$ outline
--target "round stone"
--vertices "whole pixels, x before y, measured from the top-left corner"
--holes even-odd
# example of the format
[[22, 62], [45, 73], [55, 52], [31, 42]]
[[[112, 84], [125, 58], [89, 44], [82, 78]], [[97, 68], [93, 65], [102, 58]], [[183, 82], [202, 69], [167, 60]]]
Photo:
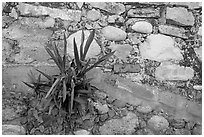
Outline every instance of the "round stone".
[[169, 124], [169, 123], [164, 117], [155, 115], [153, 116], [149, 119], [147, 123], [148, 123], [148, 127], [151, 129], [152, 129], [156, 131], [166, 130], [168, 128]]
[[105, 27], [101, 30], [103, 35], [105, 38], [105, 39], [110, 40], [117, 41], [121, 41], [126, 39], [126, 35], [127, 35], [125, 31], [124, 31], [119, 28], [118, 28], [111, 26], [107, 26]]
[[140, 22], [136, 22], [132, 27], [132, 29], [136, 31], [136, 32], [147, 33], [151, 33], [152, 31], [152, 26], [149, 22], [143, 21], [138, 21]]
[[101, 16], [99, 11], [98, 11], [94, 9], [87, 12], [87, 19], [91, 21], [95, 21], [99, 19], [100, 19]]
[[75, 131], [74, 134], [77, 135], [90, 135], [90, 132], [86, 130], [82, 129], [82, 130]]

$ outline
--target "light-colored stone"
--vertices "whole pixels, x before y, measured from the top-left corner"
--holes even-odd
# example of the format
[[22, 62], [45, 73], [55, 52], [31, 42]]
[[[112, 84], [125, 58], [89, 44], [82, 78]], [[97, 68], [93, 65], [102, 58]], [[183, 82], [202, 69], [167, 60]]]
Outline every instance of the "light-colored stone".
[[158, 61], [162, 61], [174, 59], [175, 60], [179, 60], [183, 59], [183, 57], [179, 48], [174, 46], [175, 42], [171, 37], [165, 35], [159, 34], [152, 34], [147, 37], [147, 38], [144, 42], [140, 44], [139, 48], [142, 58], [147, 59]]
[[14, 7], [11, 11], [11, 13], [9, 15], [14, 18], [17, 19], [18, 19], [18, 13], [17, 13], [15, 8]]
[[124, 23], [125, 19], [121, 16], [117, 15], [112, 15], [107, 18], [108, 23]]
[[143, 113], [148, 113], [152, 111], [152, 107], [148, 105], [140, 105], [142, 106], [138, 106], [136, 109], [138, 112]]
[[178, 25], [185, 26], [193, 26], [194, 24], [194, 17], [192, 13], [193, 12], [188, 11], [186, 8], [182, 7], [175, 7], [173, 8], [167, 7], [166, 14], [167, 23], [168, 22]]
[[[78, 50], [79, 53], [81, 43], [81, 39], [82, 31], [80, 31], [82, 30], [78, 31], [75, 33], [69, 36], [67, 40], [67, 45], [68, 43], [67, 50], [68, 53], [73, 59], [74, 55], [74, 51], [73, 42], [74, 38], [75, 38]], [[101, 48], [100, 47], [97, 43], [95, 39], [94, 38], [87, 53], [86, 58], [89, 58], [96, 57], [96, 55], [97, 55], [101, 52]], [[85, 32], [84, 30], [85, 38], [84, 44], [83, 48], [84, 47], [88, 38], [90, 34], [90, 33], [87, 29]]]
[[159, 31], [160, 33], [169, 35], [179, 37], [185, 39], [187, 39], [188, 38], [185, 33], [186, 33], [184, 28], [172, 26], [166, 25], [159, 25]]
[[201, 61], [202, 59], [202, 45], [201, 47], [197, 48], [194, 49], [195, 52], [197, 56]]
[[197, 90], [202, 90], [202, 85], [194, 85], [193, 88]]
[[98, 11], [94, 9], [93, 9], [87, 12], [87, 19], [91, 21], [95, 21], [99, 19], [100, 19], [101, 16], [99, 11]]
[[25, 135], [26, 133], [26, 129], [25, 131], [24, 127], [17, 125], [2, 125], [2, 135]]
[[137, 115], [131, 112], [128, 112], [127, 116], [126, 116], [121, 119], [112, 119], [106, 122], [105, 123], [104, 125], [99, 128], [99, 130], [102, 136], [103, 135], [128, 135], [132, 134], [135, 130], [135, 129], [139, 124], [138, 118]]
[[101, 30], [102, 34], [107, 40], [120, 41], [121, 41], [126, 39], [126, 34], [127, 36], [126, 32], [118, 28], [111, 26], [107, 26], [105, 27]]
[[77, 5], [79, 9], [81, 9], [84, 3], [85, 2], [76, 2]]
[[202, 25], [201, 28], [200, 26], [197, 34], [200, 36], [202, 36]]
[[82, 130], [75, 131], [74, 134], [77, 135], [90, 135], [90, 132], [86, 130], [82, 129]]
[[156, 67], [155, 75], [156, 79], [161, 80], [185, 80], [183, 81], [187, 80], [192, 79], [194, 75], [194, 70], [192, 68], [188, 67], [180, 66], [175, 64], [165, 63], [161, 63], [161, 64], [157, 69]]
[[23, 3], [19, 3], [19, 5], [17, 7], [20, 13], [20, 15], [33, 16], [39, 16], [48, 15], [53, 18], [61, 18], [63, 20], [67, 20], [80, 21], [81, 15], [81, 11], [78, 10], [64, 9], [51, 8], [43, 6], [36, 6], [28, 4]]
[[124, 61], [127, 61], [127, 56], [130, 55], [130, 50], [131, 52], [132, 48], [129, 44], [123, 44], [125, 45], [119, 44], [111, 44], [109, 48], [113, 50], [111, 51], [116, 51], [114, 55], [118, 57], [120, 59]]
[[15, 111], [14, 108], [4, 108], [6, 109], [2, 109], [2, 119], [5, 120], [12, 120], [17, 117], [18, 117], [18, 115]]
[[114, 14], [120, 14], [124, 12], [125, 12], [125, 6], [123, 4], [114, 2], [90, 2], [89, 4], [93, 7], [101, 9]]
[[169, 123], [164, 117], [155, 115], [153, 116], [149, 119], [147, 123], [150, 129], [157, 131], [166, 130], [168, 128], [169, 124]]
[[152, 31], [152, 26], [149, 22], [143, 21], [138, 21], [140, 22], [136, 22], [132, 27], [132, 29], [136, 31], [136, 32], [147, 33], [151, 33]]
[[98, 103], [94, 103], [94, 107], [98, 110], [100, 114], [104, 114], [108, 112], [109, 110], [108, 106], [107, 105], [107, 104], [102, 105], [100, 102], [96, 102]]

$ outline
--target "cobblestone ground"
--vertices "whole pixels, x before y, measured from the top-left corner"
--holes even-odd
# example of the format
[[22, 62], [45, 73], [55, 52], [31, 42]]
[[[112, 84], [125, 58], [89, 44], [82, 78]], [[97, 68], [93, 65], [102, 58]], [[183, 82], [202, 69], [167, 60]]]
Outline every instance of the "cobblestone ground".
[[[2, 3], [2, 64], [3, 68], [2, 75], [3, 79], [2, 94], [2, 133], [9, 135], [23, 134], [42, 135], [48, 134], [65, 135], [158, 135], [202, 135], [202, 4], [197, 2], [102, 2], [100, 3], [92, 2], [9, 2], [7, 3]], [[80, 45], [82, 28], [85, 30], [85, 40], [89, 35], [91, 30], [95, 29], [96, 33], [87, 56], [90, 58], [97, 58], [111, 51], [116, 51], [114, 55], [105, 63], [103, 63], [101, 69], [97, 68], [88, 73], [87, 76], [94, 79], [90, 82], [94, 91], [94, 99], [89, 99], [90, 112], [81, 117], [77, 115], [68, 120], [64, 111], [53, 108], [50, 115], [39, 110], [38, 100], [33, 97], [31, 89], [25, 86], [21, 81], [28, 81], [27, 73], [31, 70], [36, 74], [35, 67], [50, 74], [57, 74], [59, 71], [49, 56], [44, 48], [49, 40], [59, 42], [58, 47], [62, 52], [64, 32], [66, 34], [68, 47], [67, 52], [73, 58], [73, 38], [75, 38], [78, 46]]]

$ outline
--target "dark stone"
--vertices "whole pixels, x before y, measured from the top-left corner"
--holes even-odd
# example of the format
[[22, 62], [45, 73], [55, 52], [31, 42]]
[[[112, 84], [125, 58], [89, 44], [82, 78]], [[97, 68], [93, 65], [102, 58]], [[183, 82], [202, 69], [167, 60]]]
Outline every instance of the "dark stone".
[[185, 127], [185, 121], [183, 119], [179, 119], [177, 120], [173, 119], [170, 123], [171, 126], [177, 129], [180, 129]]

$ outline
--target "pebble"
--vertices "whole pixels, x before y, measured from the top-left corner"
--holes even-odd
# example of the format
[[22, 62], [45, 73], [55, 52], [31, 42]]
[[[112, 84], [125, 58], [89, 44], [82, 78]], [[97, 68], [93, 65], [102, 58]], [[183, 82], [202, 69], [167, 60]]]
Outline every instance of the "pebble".
[[87, 12], [87, 19], [91, 21], [95, 21], [99, 19], [100, 19], [101, 16], [99, 11], [98, 11], [94, 9], [93, 9]]
[[161, 63], [161, 64], [157, 69], [156, 67], [155, 75], [156, 79], [161, 80], [181, 80], [185, 81], [193, 78], [194, 76], [194, 70], [192, 68], [188, 67], [180, 66], [175, 64]]
[[160, 62], [160, 61], [173, 60], [182, 60], [183, 58], [183, 57], [179, 48], [174, 46], [175, 42], [171, 37], [161, 34], [152, 34], [147, 37], [147, 38], [144, 42], [140, 44], [139, 48], [142, 58], [147, 59], [154, 60]]
[[132, 27], [132, 29], [136, 31], [136, 32], [145, 33], [151, 33], [152, 31], [152, 27], [151, 23], [144, 21], [138, 21], [140, 22], [136, 22]]
[[188, 11], [186, 8], [182, 7], [172, 7], [174, 8], [167, 7], [166, 12], [166, 18], [168, 23], [169, 21], [171, 25], [172, 24], [184, 26], [193, 26], [194, 24], [194, 17], [192, 13], [193, 12]]
[[[82, 30], [78, 31], [75, 33], [72, 34], [72, 36], [71, 34], [67, 40], [68, 47], [67, 48], [68, 53], [73, 59], [74, 55], [73, 40], [75, 38], [78, 50], [78, 53], [80, 48], [81, 42], [81, 37], [82, 31], [80, 31]], [[86, 56], [86, 58], [93, 58], [101, 52], [101, 48], [100, 47], [97, 43], [95, 39], [94, 39], [91, 44]], [[90, 33], [87, 29], [86, 31], [84, 31], [85, 36], [84, 47], [85, 45], [85, 44], [90, 34]]]
[[74, 134], [77, 135], [90, 135], [90, 132], [86, 130], [82, 129], [82, 130], [75, 131]]
[[124, 21], [125, 21], [123, 17], [118, 15], [112, 15], [108, 17], [107, 20], [108, 23], [124, 23]]
[[153, 116], [149, 119], [147, 123], [150, 129], [152, 129], [156, 131], [166, 130], [168, 128], [169, 124], [169, 123], [164, 117], [155, 115]]
[[124, 102], [120, 100], [115, 100], [112, 104], [115, 106], [120, 108], [124, 108], [126, 106], [126, 102]]
[[199, 36], [202, 36], [202, 27], [203, 26], [199, 27], [199, 29], [197, 33]]
[[111, 118], [115, 116], [116, 114], [114, 110], [109, 110], [108, 113], [109, 117]]
[[116, 101], [116, 99], [110, 96], [106, 99], [106, 101], [108, 104], [112, 104], [115, 99]]
[[139, 106], [135, 109], [139, 112], [142, 113], [148, 113], [152, 111], [152, 107], [151, 107], [147, 105], [145, 106]]
[[195, 52], [197, 56], [201, 61], [202, 59], [202, 45], [201, 47], [197, 48], [194, 49]]
[[185, 126], [185, 121], [182, 119], [176, 119], [178, 120], [173, 119], [171, 123], [170, 121], [170, 125], [175, 128], [178, 129], [184, 128]]
[[25, 135], [26, 133], [26, 129], [25, 131], [24, 127], [17, 125], [2, 125], [2, 135]]
[[100, 114], [104, 114], [108, 112], [109, 110], [108, 105], [106, 104], [103, 105], [99, 102], [94, 105], [96, 109], [97, 109]]
[[117, 41], [121, 41], [126, 39], [126, 35], [127, 35], [125, 31], [124, 31], [119, 28], [118, 28], [111, 26], [107, 26], [105, 27], [101, 30], [101, 31], [103, 35], [105, 38], [105, 39], [110, 40]]
[[197, 90], [202, 90], [202, 85], [194, 85], [193, 88]]
[[106, 114], [100, 115], [100, 119], [99, 117], [100, 121], [104, 122], [107, 118], [108, 120], [108, 116], [109, 116], [107, 112]]
[[126, 116], [120, 119], [112, 119], [108, 121], [105, 122], [104, 125], [99, 128], [99, 130], [102, 136], [103, 135], [129, 135], [133, 133], [134, 131], [135, 133], [135, 128], [139, 126], [138, 118], [137, 115], [131, 112], [129, 112]]

